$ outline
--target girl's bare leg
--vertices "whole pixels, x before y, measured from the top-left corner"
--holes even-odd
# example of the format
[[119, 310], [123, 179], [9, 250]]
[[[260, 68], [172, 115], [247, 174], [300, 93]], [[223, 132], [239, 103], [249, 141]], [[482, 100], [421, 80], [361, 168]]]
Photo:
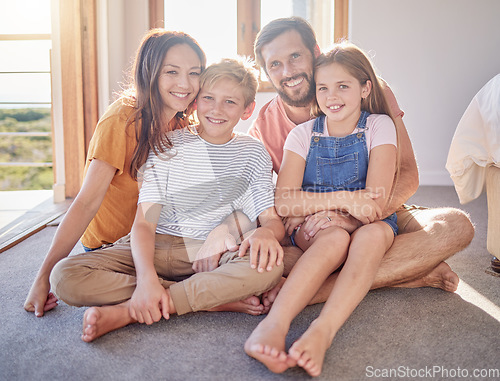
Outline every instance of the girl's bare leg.
[[359, 228], [353, 235], [347, 259], [339, 274], [333, 289], [318, 318], [313, 322], [305, 333], [292, 346], [289, 351], [289, 355], [312, 376], [318, 376], [321, 372], [325, 353], [330, 346], [336, 333], [348, 318], [370, 289], [379, 265], [385, 253], [391, 245], [394, 239], [393, 232], [385, 222], [376, 222]]
[[336, 269], [344, 262], [350, 240], [349, 234], [341, 228], [333, 227], [324, 230], [317, 234], [315, 238], [309, 241], [307, 250], [296, 263], [278, 295], [268, 315], [255, 329], [245, 344], [245, 350], [248, 355], [255, 358], [263, 363], [273, 372], [280, 373], [296, 363], [285, 353], [285, 341], [291, 322], [300, 311], [306, 306], [330, 273]]

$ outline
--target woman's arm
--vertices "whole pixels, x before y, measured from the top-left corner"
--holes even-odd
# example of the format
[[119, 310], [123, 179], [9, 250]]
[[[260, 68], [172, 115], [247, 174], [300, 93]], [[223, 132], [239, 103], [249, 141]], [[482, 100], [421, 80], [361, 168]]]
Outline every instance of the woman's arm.
[[400, 156], [400, 172], [397, 180], [392, 198], [386, 206], [383, 213], [384, 218], [391, 215], [417, 191], [419, 184], [419, 180], [418, 169], [412, 145], [407, 131], [401, 116], [399, 116], [394, 119], [399, 138]]
[[91, 220], [93, 219], [97, 212], [112, 180], [116, 172], [116, 168], [99, 159], [94, 159], [90, 164], [84, 181], [82, 187], [59, 226], [54, 237], [48, 252], [40, 268], [26, 299], [24, 306], [25, 310], [32, 312], [39, 317], [43, 316], [44, 311], [48, 311], [57, 305], [57, 301], [53, 295], [49, 293], [50, 289], [49, 276], [55, 264], [68, 255], [83, 234]]
[[319, 193], [301, 191], [303, 175], [305, 167], [305, 160], [299, 155], [289, 150], [285, 150], [276, 188], [275, 201], [277, 211], [280, 216], [306, 216], [320, 211], [329, 210], [344, 210], [363, 223], [368, 223], [380, 218], [381, 214], [380, 206], [373, 200], [378, 197], [375, 193], [364, 191], [357, 191], [353, 192], [343, 191]]
[[163, 205], [145, 202], [146, 203], [139, 203], [131, 232], [131, 244], [132, 254], [136, 271], [137, 285], [130, 301], [129, 310], [132, 318], [141, 323], [151, 324], [160, 320], [162, 316], [169, 319], [169, 298], [166, 291], [160, 282], [154, 264], [155, 240], [156, 228]]

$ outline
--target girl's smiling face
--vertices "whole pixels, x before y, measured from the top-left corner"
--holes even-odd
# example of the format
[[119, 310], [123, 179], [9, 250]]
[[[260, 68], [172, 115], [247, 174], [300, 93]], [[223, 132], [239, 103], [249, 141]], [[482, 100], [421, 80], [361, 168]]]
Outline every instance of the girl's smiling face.
[[345, 70], [343, 66], [335, 62], [317, 68], [315, 73], [316, 89], [316, 95], [318, 104], [323, 113], [327, 116], [329, 126], [333, 126], [337, 123], [342, 123], [344, 129], [348, 126], [353, 130], [359, 118], [361, 110], [361, 100], [369, 95], [371, 88], [371, 82], [361, 85], [357, 79]]

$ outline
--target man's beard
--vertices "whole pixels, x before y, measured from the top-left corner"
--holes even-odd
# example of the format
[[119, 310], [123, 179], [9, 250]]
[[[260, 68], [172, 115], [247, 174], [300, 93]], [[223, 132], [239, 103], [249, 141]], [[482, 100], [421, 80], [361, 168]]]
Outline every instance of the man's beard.
[[[312, 81], [310, 77], [305, 73], [301, 73], [293, 77], [284, 79], [280, 81], [280, 86], [279, 88], [273, 84], [273, 86], [283, 101], [285, 103], [293, 107], [305, 107], [310, 105], [315, 98], [315, 85]], [[306, 94], [299, 98], [293, 98], [289, 95], [283, 90], [284, 86], [283, 83], [296, 79], [302, 76], [309, 86]]]

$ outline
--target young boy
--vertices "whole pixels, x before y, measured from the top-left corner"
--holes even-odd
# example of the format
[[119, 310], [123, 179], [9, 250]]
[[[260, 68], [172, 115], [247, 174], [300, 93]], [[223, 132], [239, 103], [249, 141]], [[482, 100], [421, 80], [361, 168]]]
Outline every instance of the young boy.
[[[85, 301], [65, 300], [71, 304], [105, 305], [88, 309], [84, 316], [82, 340], [89, 342], [106, 333], [134, 322], [151, 324], [174, 313], [181, 314], [195, 311], [208, 310], [255, 295], [259, 295], [273, 287], [280, 281], [283, 269], [283, 251], [278, 241], [284, 237], [284, 227], [274, 208], [274, 192], [271, 160], [263, 145], [252, 137], [233, 133], [233, 129], [239, 120], [249, 118], [254, 110], [257, 81], [254, 69], [240, 61], [226, 59], [207, 68], [200, 78], [200, 92], [197, 98], [198, 126], [174, 131], [167, 135], [174, 147], [161, 153], [151, 152], [145, 167], [137, 212], [130, 236], [125, 237], [110, 248], [100, 250], [108, 259], [95, 265], [99, 260], [94, 252], [92, 269], [84, 270], [89, 264], [82, 265], [80, 270], [92, 274], [92, 278], [81, 275], [77, 287], [81, 290], [90, 290]], [[259, 220], [260, 227], [247, 234], [238, 251], [229, 251], [204, 259], [203, 243], [209, 234], [214, 234], [224, 242], [228, 242], [228, 229], [222, 222], [236, 211], [244, 213], [250, 221]], [[61, 278], [54, 282], [63, 291], [69, 284], [64, 285], [64, 262], [56, 273]], [[64, 300], [63, 293], [56, 290], [57, 295]], [[74, 264], [70, 274], [76, 274]]]

